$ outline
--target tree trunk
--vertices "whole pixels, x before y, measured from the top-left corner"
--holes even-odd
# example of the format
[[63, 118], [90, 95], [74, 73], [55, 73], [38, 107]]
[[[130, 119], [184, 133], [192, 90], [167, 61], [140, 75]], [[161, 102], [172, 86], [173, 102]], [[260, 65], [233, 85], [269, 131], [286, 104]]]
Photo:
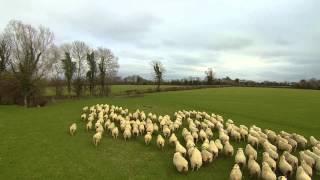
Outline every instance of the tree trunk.
[[27, 107], [28, 107], [28, 100], [26, 99], [28, 99], [27, 95], [24, 95], [24, 106]]
[[157, 91], [160, 91], [160, 81], [161, 83], [160, 79], [158, 79], [157, 84]]

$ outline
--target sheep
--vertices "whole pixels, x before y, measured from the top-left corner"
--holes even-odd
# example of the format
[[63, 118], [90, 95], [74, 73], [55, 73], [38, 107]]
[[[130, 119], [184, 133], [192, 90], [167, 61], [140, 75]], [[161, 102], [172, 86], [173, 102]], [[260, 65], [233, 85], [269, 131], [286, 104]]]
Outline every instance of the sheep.
[[220, 140], [221, 139], [217, 139], [214, 141], [217, 147], [220, 152], [223, 150], [223, 146]]
[[300, 147], [304, 149], [306, 148], [308, 142], [306, 138], [301, 135], [300, 135], [293, 133], [292, 135], [293, 137], [297, 142]]
[[309, 166], [313, 167], [315, 164], [315, 160], [304, 152], [305, 151], [300, 151], [299, 154], [300, 160], [305, 160], [306, 164], [307, 162]]
[[96, 147], [100, 142], [102, 137], [102, 133], [100, 132], [98, 132], [94, 134], [93, 137], [93, 142]]
[[195, 167], [197, 171], [202, 165], [202, 156], [200, 151], [195, 147], [194, 147], [190, 149], [191, 151], [190, 162], [192, 170], [194, 170]]
[[267, 162], [262, 162], [262, 169], [261, 176], [263, 180], [275, 180], [277, 179], [276, 175], [271, 168]]
[[277, 165], [275, 160], [272, 158], [270, 156], [268, 152], [263, 152], [263, 157], [262, 161], [267, 163], [272, 170], [275, 171], [276, 169], [276, 165]]
[[86, 130], [88, 131], [92, 129], [92, 122], [90, 120], [86, 125]]
[[268, 152], [271, 158], [275, 159], [273, 160], [278, 160], [279, 156], [277, 152], [268, 147], [266, 149], [265, 147], [265, 152]]
[[300, 165], [297, 169], [296, 176], [296, 180], [311, 180], [311, 179], [301, 166]]
[[251, 155], [249, 155], [248, 166], [249, 173], [250, 177], [254, 176], [259, 179], [261, 172], [261, 170], [259, 164], [255, 161], [253, 156]]
[[241, 168], [242, 168], [246, 166], [246, 157], [242, 148], [238, 148], [237, 152], [235, 156], [235, 162], [237, 165], [238, 163]]
[[186, 148], [189, 149], [192, 147], [195, 147], [195, 144], [193, 140], [192, 139], [188, 139], [186, 143]]
[[118, 127], [115, 127], [113, 128], [111, 134], [112, 132], [112, 137], [116, 139], [117, 139], [119, 132]]
[[277, 180], [287, 180], [286, 176], [279, 176]]
[[126, 140], [131, 138], [131, 132], [130, 128], [125, 128], [124, 133], [123, 131], [123, 136], [125, 140], [126, 142]]
[[184, 157], [186, 154], [186, 149], [182, 146], [178, 140], [176, 141], [175, 142], [175, 147], [176, 145], [175, 151], [178, 152], [180, 152]]
[[147, 133], [144, 137], [145, 144], [147, 145], [151, 142], [152, 138], [152, 136], [150, 132], [147, 132]]
[[314, 146], [313, 148], [312, 146], [313, 153], [318, 154], [316, 155], [320, 156], [320, 149], [318, 147]]
[[281, 155], [280, 158], [279, 163], [278, 165], [281, 173], [287, 177], [290, 177], [292, 175], [293, 171], [292, 167], [286, 160], [284, 155]]
[[102, 134], [104, 131], [103, 126], [101, 124], [96, 128], [96, 132], [100, 132]]
[[84, 112], [81, 116], [81, 119], [84, 120], [86, 119], [86, 114]]
[[202, 159], [203, 162], [206, 163], [211, 163], [213, 159], [213, 154], [206, 149], [202, 149], [201, 153]]
[[219, 138], [223, 144], [224, 143], [227, 141], [229, 141], [229, 136], [222, 130], [220, 130], [219, 133]]
[[163, 126], [163, 134], [165, 138], [169, 137], [171, 132], [171, 131], [167, 125]]
[[229, 142], [230, 141], [226, 141], [223, 149], [225, 155], [228, 156], [233, 156], [234, 152], [234, 148], [233, 147]]
[[291, 154], [287, 151], [284, 151], [283, 154], [284, 155], [286, 160], [293, 168], [294, 169], [296, 169], [298, 166], [298, 162], [299, 164], [298, 158]]
[[72, 137], [75, 133], [77, 129], [77, 127], [76, 123], [72, 123], [69, 129], [70, 134]]
[[157, 144], [158, 148], [164, 149], [163, 148], [165, 144], [165, 141], [163, 137], [159, 134], [157, 138]]
[[175, 152], [177, 153], [174, 153], [173, 159], [173, 163], [175, 166], [178, 172], [187, 172], [188, 170], [188, 161], [182, 156], [180, 152]]
[[213, 154], [213, 158], [217, 158], [218, 156], [218, 152], [219, 152], [218, 148], [213, 140], [211, 140], [209, 144], [209, 146], [208, 151], [212, 153]]
[[154, 122], [153, 126], [153, 130], [154, 132], [158, 132], [159, 131], [159, 127], [156, 122], [155, 124]]
[[141, 124], [137, 127], [139, 128], [139, 131], [142, 135], [145, 131], [145, 127], [144, 124]]
[[257, 159], [257, 151], [249, 144], [247, 144], [245, 150], [245, 154], [248, 156], [252, 155], [255, 160]]
[[288, 145], [288, 142], [285, 142], [281, 140], [278, 142], [278, 148], [283, 151], [286, 151], [291, 152], [292, 151], [292, 147], [289, 143]]
[[314, 146], [315, 146], [320, 143], [320, 141], [315, 138], [314, 136], [310, 136], [309, 140], [311, 145]]
[[192, 135], [196, 143], [197, 143], [199, 138], [198, 133], [194, 131], [193, 133], [192, 131]]
[[235, 164], [232, 169], [229, 177], [229, 180], [241, 180], [242, 178], [242, 173], [238, 164]]
[[309, 166], [305, 161], [306, 160], [301, 160], [301, 166], [307, 174], [311, 177], [312, 177], [313, 173], [312, 167]]
[[172, 133], [169, 139], [169, 143], [172, 144], [173, 144], [177, 141], [177, 137], [176, 137], [175, 133]]
[[253, 146], [256, 146], [258, 149], [259, 142], [258, 138], [253, 136], [250, 134], [249, 133], [247, 140], [247, 142]]
[[203, 129], [201, 129], [199, 133], [200, 139], [203, 141], [208, 138], [207, 135]]
[[241, 139], [241, 134], [237, 131], [233, 129], [231, 131], [231, 137], [237, 141], [239, 141], [240, 143]]

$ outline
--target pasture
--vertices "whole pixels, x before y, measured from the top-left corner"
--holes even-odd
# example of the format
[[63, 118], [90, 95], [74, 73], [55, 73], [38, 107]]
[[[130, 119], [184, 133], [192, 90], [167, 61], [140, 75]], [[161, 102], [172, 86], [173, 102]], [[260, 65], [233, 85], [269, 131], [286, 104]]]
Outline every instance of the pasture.
[[[231, 118], [237, 125], [242, 124], [249, 126], [254, 124], [262, 128], [267, 128], [277, 131], [282, 130], [299, 133], [308, 137], [312, 135], [319, 139], [320, 135], [319, 109], [320, 105], [320, 91], [287, 89], [257, 88], [216, 88], [198, 90], [167, 92], [147, 94], [143, 97], [120, 97], [98, 98], [59, 101], [46, 107], [28, 109], [16, 106], [0, 106], [0, 179], [196, 179], [228, 179], [235, 158], [220, 156], [209, 165], [205, 165], [196, 172], [189, 171], [186, 175], [177, 172], [172, 162], [174, 148], [166, 144], [163, 152], [156, 147], [156, 135], [149, 146], [144, 145], [143, 137], [133, 138], [126, 142], [122, 138], [122, 134], [116, 141], [109, 135], [103, 137], [101, 144], [96, 148], [92, 143], [92, 136], [94, 132], [86, 132], [85, 123], [80, 120], [81, 107], [101, 103], [119, 105], [132, 111], [138, 109], [162, 115], [169, 114], [171, 117], [176, 110], [196, 110], [219, 114], [223, 116], [225, 120]], [[68, 133], [69, 124], [77, 122], [78, 130], [75, 136], [71, 137]], [[236, 148], [246, 144], [231, 142]], [[320, 177], [315, 175], [313, 179], [319, 179]], [[245, 179], [249, 179], [245, 173]]]

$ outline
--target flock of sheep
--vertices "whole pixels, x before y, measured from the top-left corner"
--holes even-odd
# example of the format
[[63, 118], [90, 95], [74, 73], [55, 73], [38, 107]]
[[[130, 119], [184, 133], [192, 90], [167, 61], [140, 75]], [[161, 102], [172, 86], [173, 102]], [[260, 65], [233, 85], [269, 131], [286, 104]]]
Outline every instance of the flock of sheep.
[[[190, 166], [192, 170], [198, 170], [203, 164], [210, 163], [220, 155], [232, 157], [235, 151], [230, 141], [243, 141], [247, 143], [245, 149], [237, 148], [234, 158], [235, 163], [230, 173], [230, 180], [241, 180], [243, 171], [247, 169], [251, 177], [260, 178], [267, 180], [271, 180], [292, 178], [295, 173], [296, 180], [310, 180], [314, 173], [320, 173], [320, 142], [315, 137], [311, 136], [308, 141], [304, 136], [294, 133], [290, 133], [283, 131], [277, 133], [268, 129], [263, 130], [255, 125], [248, 127], [244, 125], [235, 125], [233, 121], [229, 119], [225, 121], [222, 116], [214, 114], [209, 115], [208, 113], [195, 111], [179, 111], [174, 113], [173, 120], [169, 115], [159, 116], [151, 113], [147, 114], [143, 111], [137, 110], [131, 114], [127, 109], [117, 106], [105, 104], [99, 104], [89, 107], [84, 107], [81, 119], [86, 122], [86, 128], [88, 131], [93, 129], [97, 132], [93, 135], [93, 145], [98, 146], [104, 134], [111, 134], [113, 138], [117, 138], [121, 133], [125, 141], [134, 136], [144, 136], [144, 140], [146, 145], [150, 143], [156, 133], [157, 135], [156, 142], [158, 147], [162, 150], [166, 143], [175, 147], [175, 152], [173, 156], [173, 163], [178, 172], [187, 172]], [[70, 134], [74, 135], [77, 129], [76, 122], [70, 126]], [[261, 165], [257, 160], [259, 147], [263, 151]], [[182, 141], [179, 140], [176, 134], [182, 128]], [[214, 132], [217, 132], [218, 137], [214, 140]], [[201, 147], [197, 148], [196, 144], [201, 144]], [[300, 152], [296, 152], [299, 148]]]

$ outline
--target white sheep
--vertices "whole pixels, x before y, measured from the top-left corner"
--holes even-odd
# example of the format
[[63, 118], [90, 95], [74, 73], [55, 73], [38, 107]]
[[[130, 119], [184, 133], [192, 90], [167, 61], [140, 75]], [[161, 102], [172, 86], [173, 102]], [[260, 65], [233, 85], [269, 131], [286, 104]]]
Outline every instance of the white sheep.
[[272, 170], [275, 171], [276, 169], [277, 164], [275, 160], [272, 158], [270, 156], [268, 152], [263, 152], [263, 157], [262, 161], [267, 163]]
[[203, 129], [201, 129], [199, 133], [200, 139], [203, 141], [208, 138], [207, 135]]
[[235, 164], [232, 169], [229, 177], [229, 180], [241, 180], [242, 178], [242, 173], [238, 164]]
[[118, 127], [115, 127], [113, 128], [111, 134], [112, 132], [112, 137], [116, 139], [117, 139], [119, 132]]
[[304, 160], [307, 164], [308, 163], [309, 166], [313, 167], [314, 166], [316, 161], [311, 157], [304, 152], [305, 151], [300, 151], [299, 154], [300, 160]]
[[157, 138], [157, 146], [162, 149], [163, 149], [163, 148], [165, 144], [165, 139], [159, 134]]
[[92, 121], [89, 121], [86, 125], [86, 130], [88, 131], [92, 129]]
[[84, 120], [86, 119], [86, 114], [84, 112], [81, 116], [81, 119]]
[[172, 144], [173, 144], [178, 140], [175, 134], [176, 133], [172, 133], [169, 139], [169, 143]]
[[77, 129], [77, 127], [76, 123], [72, 123], [69, 129], [70, 134], [72, 137], [75, 133]]
[[306, 160], [301, 160], [301, 166], [307, 174], [311, 177], [312, 177], [313, 173], [312, 167], [309, 166], [305, 161]]
[[186, 154], [186, 149], [182, 146], [178, 140], [176, 141], [175, 142], [175, 146], [176, 146], [175, 150], [176, 152], [180, 152], [181, 154], [185, 156]]
[[256, 161], [257, 157], [257, 151], [249, 144], [247, 144], [245, 149], [245, 153], [249, 158], [250, 155], [253, 156], [253, 157]]
[[123, 131], [123, 136], [125, 140], [126, 142], [126, 140], [131, 138], [131, 132], [130, 128], [125, 128], [124, 133]]
[[229, 142], [230, 141], [226, 141], [224, 146], [223, 149], [225, 155], [228, 156], [233, 156], [234, 152], [234, 148], [233, 147]]
[[163, 127], [163, 134], [165, 138], [166, 136], [166, 138], [170, 136], [171, 131], [167, 125], [166, 125], [164, 126]]
[[98, 132], [94, 134], [93, 137], [93, 142], [96, 147], [100, 142], [102, 138], [102, 133], [100, 132]]
[[262, 162], [262, 169], [261, 176], [263, 180], [275, 180], [277, 179], [276, 175], [271, 168], [267, 162]]
[[247, 142], [253, 146], [257, 146], [255, 147], [258, 148], [259, 142], [258, 138], [253, 136], [250, 134], [249, 133], [247, 140]]
[[221, 139], [217, 139], [214, 141], [217, 147], [220, 152], [223, 150], [223, 146], [220, 140]]
[[180, 152], [175, 152], [177, 153], [174, 153], [173, 159], [173, 163], [175, 166], [178, 172], [187, 172], [188, 170], [188, 161], [182, 156]]
[[246, 166], [246, 157], [242, 148], [238, 148], [237, 152], [235, 156], [235, 162], [237, 165], [238, 163], [241, 168], [242, 168]]
[[213, 154], [213, 158], [217, 158], [218, 157], [218, 153], [219, 151], [217, 146], [213, 140], [211, 140], [209, 144], [209, 146], [208, 151], [212, 153]]
[[293, 168], [294, 169], [296, 169], [298, 166], [299, 161], [297, 157], [291, 154], [287, 151], [284, 151], [283, 154], [284, 155], [286, 160]]
[[309, 141], [310, 139], [310, 144], [313, 146], [315, 146], [320, 143], [320, 141], [315, 138], [314, 136], [310, 136]]
[[296, 176], [296, 180], [311, 180], [311, 178], [309, 176], [300, 165], [297, 169]]
[[255, 161], [253, 156], [251, 155], [249, 155], [248, 166], [249, 173], [250, 177], [254, 176], [255, 177], [258, 179], [259, 179], [261, 172], [261, 170], [259, 164]]
[[193, 171], [195, 167], [197, 171], [202, 165], [202, 158], [201, 153], [196, 147], [192, 147], [194, 148], [191, 148], [191, 155], [189, 159], [190, 159], [190, 164]]
[[279, 163], [278, 165], [281, 173], [287, 177], [290, 177], [291, 176], [293, 172], [293, 168], [292, 167], [286, 160], [284, 155], [281, 155], [280, 158]]
[[318, 154], [316, 155], [320, 156], [320, 150], [317, 146], [313, 146], [315, 147], [312, 147], [313, 153]]
[[206, 149], [202, 149], [201, 153], [202, 159], [204, 163], [211, 163], [213, 159], [213, 154]]
[[145, 136], [144, 137], [145, 144], [147, 145], [151, 142], [152, 138], [152, 136], [150, 132], [147, 132]]

